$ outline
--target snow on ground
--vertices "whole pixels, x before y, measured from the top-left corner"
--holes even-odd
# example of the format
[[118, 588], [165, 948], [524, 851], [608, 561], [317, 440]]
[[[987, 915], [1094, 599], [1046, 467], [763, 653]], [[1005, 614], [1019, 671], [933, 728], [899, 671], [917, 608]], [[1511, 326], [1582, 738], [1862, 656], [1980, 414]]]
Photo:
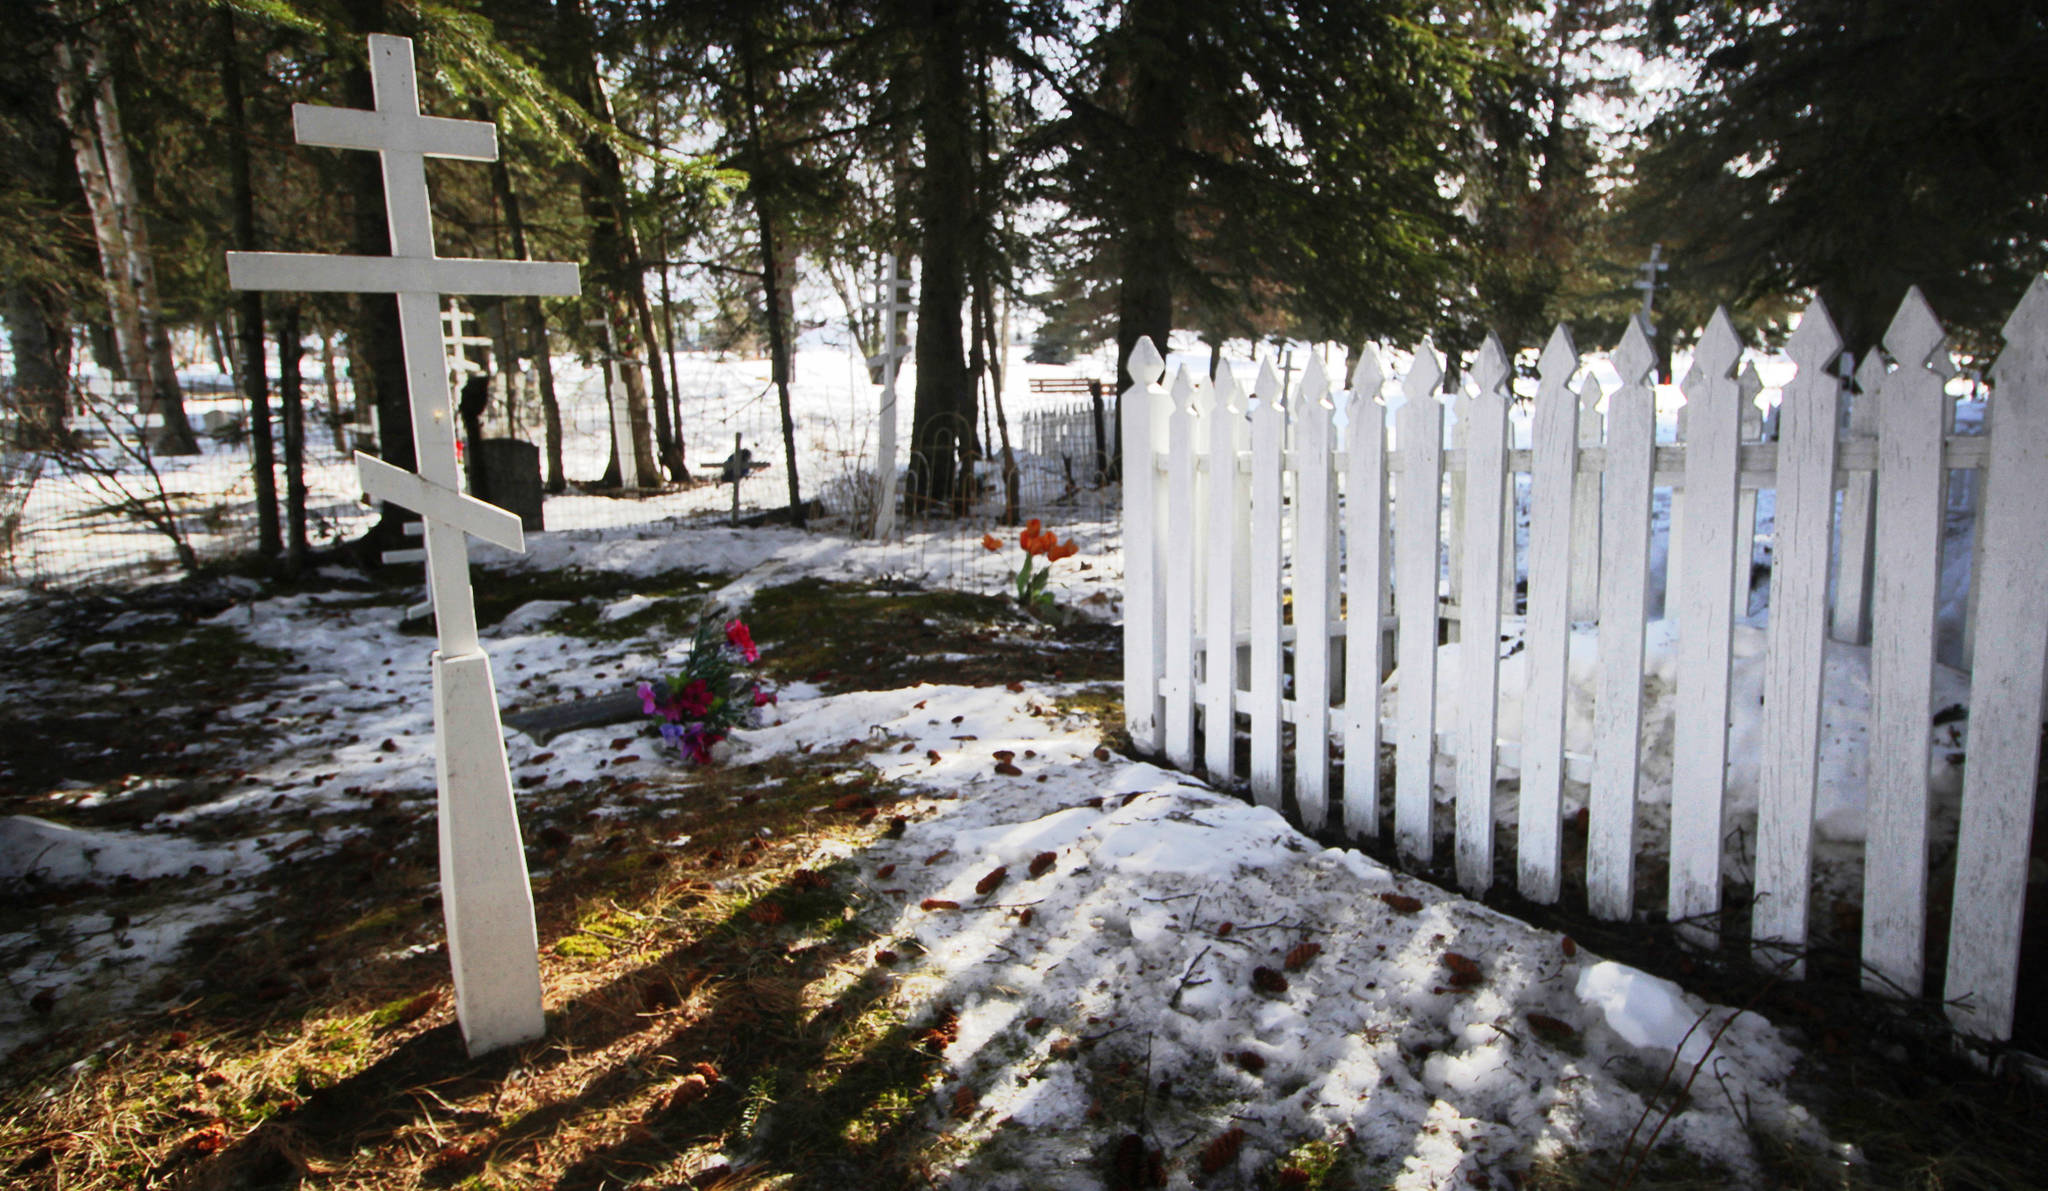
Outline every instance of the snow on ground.
[[[1763, 1132], [1818, 1143], [1818, 1134], [1785, 1086], [1798, 1052], [1764, 1020], [1705, 1003], [1481, 906], [1389, 872], [1360, 853], [1320, 847], [1273, 814], [1169, 771], [1099, 752], [1089, 728], [1052, 710], [1060, 688], [921, 687], [821, 697], [802, 686], [784, 690], [776, 721], [736, 737], [736, 761], [876, 735], [911, 745], [861, 762], [921, 794], [903, 837], [860, 853], [860, 877], [901, 905], [887, 929], [903, 989], [960, 1015], [933, 1121], [945, 1121], [960, 1087], [972, 1087], [983, 1109], [960, 1124], [958, 1186], [1097, 1187], [1100, 1149], [1141, 1122], [1096, 1116], [1088, 1072], [1129, 1063], [1143, 1072], [1155, 1142], [1173, 1147], [1243, 1129], [1242, 1171], [1307, 1141], [1342, 1134], [1398, 1187], [1440, 1186], [1453, 1173], [1513, 1168], [1541, 1156], [1620, 1146], [1645, 1113], [1653, 1125], [1670, 1098], [1648, 1104], [1677, 1051], [1681, 1081], [1697, 1062], [1726, 1095], [1693, 1094], [1665, 1136], [1739, 1172], [1751, 1164], [1744, 1116]], [[53, 905], [31, 936], [0, 940], [15, 988], [65, 990], [80, 979], [104, 991], [106, 1008], [147, 1007], [191, 930], [259, 912], [234, 886], [266, 868], [345, 847], [375, 797], [426, 810], [434, 796], [427, 640], [399, 633], [393, 610], [336, 590], [252, 600], [215, 617], [253, 641], [304, 658], [270, 695], [222, 711], [223, 721], [262, 724], [270, 740], [231, 794], [88, 840], [21, 818], [7, 824], [0, 877], [20, 879], [24, 862], [52, 880], [103, 881], [205, 865], [204, 879], [130, 924]], [[738, 575], [721, 593], [731, 600], [805, 574], [873, 578], [884, 556], [858, 544], [788, 530], [668, 529], [537, 534], [529, 565], [653, 575], [691, 564]], [[525, 606], [486, 633], [502, 701], [511, 709], [617, 692], [671, 659], [679, 641], [593, 642], [548, 631], [555, 601]], [[675, 763], [650, 748], [624, 755], [610, 746], [616, 727], [559, 734], [542, 747], [515, 730], [506, 745], [524, 806], [545, 789], [606, 774], [658, 779]], [[1117, 573], [1112, 526], [1083, 529], [1085, 571], [1062, 565], [1063, 599], [1081, 601]], [[219, 839], [227, 823], [284, 804], [290, 816], [252, 839]], [[0, 1051], [39, 1027], [16, 1003], [0, 1014]], [[648, 597], [632, 592], [601, 603], [642, 606]]]
[[1358, 852], [1319, 847], [1276, 815], [1149, 764], [1099, 757], [1091, 731], [1051, 709], [1055, 691], [926, 687], [789, 702], [784, 724], [740, 734], [740, 761], [871, 734], [911, 746], [869, 758], [879, 776], [930, 790], [925, 812], [897, 840], [863, 850], [858, 860], [870, 884], [902, 899], [887, 948], [902, 956], [899, 980], [960, 1015], [944, 1098], [972, 1087], [984, 1111], [965, 1127], [960, 1186], [1095, 1188], [1095, 1157], [1119, 1129], [1092, 1112], [1086, 1065], [1048, 1061], [1090, 1046], [1101, 1064], [1143, 1063], [1151, 1129], [1170, 1148], [1244, 1129], [1237, 1167], [1247, 1175], [1304, 1141], [1343, 1135], [1393, 1187], [1442, 1187], [1456, 1173], [1524, 1167], [1531, 1159], [1621, 1145], [1646, 1112], [1646, 1095], [1679, 1053], [1681, 1076], [1700, 1063], [1733, 1099], [1698, 1096], [1669, 1126], [1675, 1141], [1738, 1172], [1750, 1171], [1750, 1142], [1735, 1104], [1768, 1131], [1811, 1144], [1819, 1135], [1784, 1087], [1798, 1053], [1763, 1019], [1695, 1001], [1667, 982], [1591, 955], [1560, 937], [1391, 872]]

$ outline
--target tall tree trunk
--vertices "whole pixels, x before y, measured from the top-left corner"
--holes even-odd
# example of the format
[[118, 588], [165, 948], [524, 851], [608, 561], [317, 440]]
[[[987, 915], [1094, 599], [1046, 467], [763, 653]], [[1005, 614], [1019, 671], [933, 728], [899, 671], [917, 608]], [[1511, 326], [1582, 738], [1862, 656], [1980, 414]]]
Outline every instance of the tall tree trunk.
[[750, 165], [754, 172], [752, 194], [758, 224], [764, 307], [771, 360], [771, 375], [778, 392], [788, 480], [789, 514], [793, 526], [802, 527], [805, 521], [798, 476], [796, 445], [790, 393], [789, 351], [786, 340], [780, 274], [780, 258], [775, 231], [770, 181], [774, 172], [764, 169], [756, 51], [752, 21], [743, 24], [740, 41], [743, 95], [746, 111]]
[[68, 330], [60, 319], [52, 321], [31, 282], [9, 277], [4, 289], [4, 310], [0, 310], [8, 326], [14, 369], [14, 402], [22, 420], [23, 446], [55, 444], [67, 427]]
[[[377, 412], [377, 456], [408, 472], [417, 469], [417, 455], [411, 427], [410, 403], [396, 295], [369, 292], [355, 297], [356, 325], [350, 336], [352, 349], [368, 367], [352, 372], [360, 405], [366, 384]], [[353, 219], [352, 250], [361, 255], [388, 256], [392, 249], [384, 203], [380, 155], [363, 152], [338, 153], [337, 167], [344, 171]], [[379, 520], [362, 542], [363, 557], [373, 566], [381, 565], [381, 552], [411, 547], [403, 528], [417, 516], [397, 505], [386, 501]], [[342, 76], [345, 106], [367, 109], [376, 107], [367, 58], [356, 54], [353, 41]], [[391, 25], [384, 0], [345, 0], [350, 30], [357, 35], [388, 32]]]
[[[67, 42], [59, 41], [52, 48], [57, 109], [69, 136], [75, 167], [94, 231], [116, 367], [108, 369], [120, 379], [136, 387], [138, 395], [148, 378], [148, 363], [135, 290], [127, 269], [128, 253], [99, 142], [99, 134], [76, 50]], [[95, 360], [104, 368], [109, 363], [102, 338], [96, 335], [92, 338]]]
[[[624, 171], [614, 147], [599, 133], [593, 132], [584, 143], [585, 166], [580, 172], [582, 203], [591, 225], [588, 252], [593, 283], [610, 320], [614, 348], [619, 355], [652, 363], [646, 356], [652, 345], [645, 341], [640, 309], [645, 305], [644, 280], [630, 220]], [[593, 36], [583, 0], [556, 0], [566, 92], [600, 121], [610, 122], [610, 110], [600, 76]], [[644, 483], [656, 483], [659, 478], [645, 376], [640, 368], [625, 366], [618, 369], [625, 391], [636, 468]], [[666, 411], [656, 407], [656, 418], [665, 423]]]
[[[1188, 185], [1184, 169], [1174, 164], [1185, 129], [1180, 79], [1174, 74], [1183, 37], [1174, 14], [1159, 0], [1136, 0], [1126, 10], [1125, 24], [1134, 44], [1129, 143], [1120, 147], [1110, 173], [1118, 192], [1116, 207], [1122, 225], [1118, 241], [1117, 362], [1114, 386], [1119, 391], [1129, 386], [1129, 356], [1140, 337], [1150, 337], [1162, 356], [1168, 349], [1172, 324], [1176, 221]], [[1117, 444], [1110, 461], [1112, 471], [1120, 470], [1122, 418], [1117, 418]]]
[[963, 509], [968, 502], [973, 450], [974, 398], [967, 374], [961, 319], [965, 291], [964, 260], [969, 234], [973, 179], [968, 126], [970, 95], [966, 79], [965, 13], [947, 0], [921, 0], [914, 26], [922, 30], [924, 171], [918, 189], [921, 271], [915, 356], [917, 372], [907, 493], [911, 506], [927, 512]]
[[296, 578], [302, 571], [309, 548], [307, 537], [307, 490], [304, 471], [304, 405], [300, 362], [303, 349], [301, 327], [301, 303], [295, 295], [283, 303], [277, 334], [279, 356], [288, 532], [284, 564], [285, 575]]
[[120, 227], [142, 340], [148, 379], [138, 378], [138, 391], [143, 395], [142, 412], [159, 414], [163, 421], [163, 434], [150, 446], [158, 454], [187, 455], [198, 453], [197, 441], [185, 413], [156, 282], [153, 255], [141, 197], [135, 181], [110, 70], [101, 43], [89, 36], [82, 45], [86, 77], [105, 167], [106, 183]]
[[[257, 510], [259, 551], [273, 558], [283, 550], [278, 517], [273, 445], [265, 363], [263, 297], [261, 291], [243, 290], [236, 295], [241, 362], [239, 381], [250, 410], [253, 478]], [[235, 247], [244, 252], [258, 249], [249, 156], [248, 129], [237, 54], [233, 10], [223, 5], [216, 11], [220, 78], [227, 124], [232, 226]]]
[[331, 329], [323, 324], [320, 329], [323, 376], [327, 398], [327, 421], [333, 446], [338, 453], [347, 453], [348, 446], [339, 397], [339, 379]]
[[[542, 407], [544, 448], [546, 471], [545, 490], [550, 493], [560, 493], [566, 490], [563, 466], [562, 420], [553, 377], [545, 311], [538, 296], [529, 296], [522, 302]], [[512, 256], [520, 260], [530, 260], [520, 197], [512, 184], [508, 165], [502, 152], [491, 165], [492, 184], [505, 218]], [[488, 118], [488, 112], [480, 110], [477, 118]]]

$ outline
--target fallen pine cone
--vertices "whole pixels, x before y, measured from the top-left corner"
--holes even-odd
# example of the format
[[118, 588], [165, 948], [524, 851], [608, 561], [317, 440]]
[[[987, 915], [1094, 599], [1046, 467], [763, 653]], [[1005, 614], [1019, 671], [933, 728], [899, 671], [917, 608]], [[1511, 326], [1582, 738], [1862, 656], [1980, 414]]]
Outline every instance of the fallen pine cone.
[[1200, 1166], [1203, 1174], [1212, 1175], [1229, 1165], [1237, 1158], [1245, 1139], [1243, 1128], [1233, 1127], [1217, 1137], [1204, 1147], [1200, 1156]]
[[959, 910], [958, 902], [942, 899], [928, 898], [921, 901], [921, 909], [928, 912], [935, 911], [944, 911]]
[[985, 897], [995, 890], [1005, 881], [1007, 874], [1007, 866], [999, 866], [980, 878], [975, 887], [975, 891], [977, 895]]
[[1455, 987], [1468, 987], [1479, 984], [1483, 979], [1483, 975], [1477, 962], [1461, 954], [1447, 951], [1441, 955], [1441, 961], [1452, 973], [1450, 983]]
[[1052, 851], [1046, 851], [1038, 854], [1033, 858], [1028, 867], [1028, 875], [1033, 878], [1039, 877], [1055, 865], [1057, 858], [1057, 853]]
[[1411, 914], [1420, 910], [1422, 906], [1420, 899], [1411, 896], [1395, 893], [1383, 893], [1378, 895], [1380, 900], [1395, 911], [1406, 914]]
[[1297, 971], [1315, 958], [1323, 950], [1319, 944], [1312, 942], [1304, 942], [1291, 949], [1284, 958], [1283, 967], [1289, 971]]
[[1289, 990], [1289, 981], [1278, 971], [1268, 967], [1260, 966], [1253, 970], [1251, 982], [1255, 991], [1270, 995], [1281, 995]]

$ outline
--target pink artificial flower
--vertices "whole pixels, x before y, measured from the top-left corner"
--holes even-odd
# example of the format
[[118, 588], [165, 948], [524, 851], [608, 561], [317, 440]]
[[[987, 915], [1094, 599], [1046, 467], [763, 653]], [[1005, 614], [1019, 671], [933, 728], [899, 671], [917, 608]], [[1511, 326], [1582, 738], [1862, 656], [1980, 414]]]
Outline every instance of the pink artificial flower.
[[678, 694], [676, 704], [682, 714], [692, 717], [700, 717], [709, 712], [714, 701], [714, 697], [707, 683], [701, 679], [692, 679]]
[[753, 691], [752, 703], [755, 708], [779, 703], [778, 697], [775, 693], [756, 686]]
[[728, 622], [725, 628], [727, 642], [739, 649], [747, 663], [754, 663], [758, 661], [759, 652], [751, 637], [750, 629], [741, 620], [735, 619]]
[[641, 682], [636, 688], [636, 692], [641, 700], [644, 714], [654, 715], [658, 707], [651, 683]]

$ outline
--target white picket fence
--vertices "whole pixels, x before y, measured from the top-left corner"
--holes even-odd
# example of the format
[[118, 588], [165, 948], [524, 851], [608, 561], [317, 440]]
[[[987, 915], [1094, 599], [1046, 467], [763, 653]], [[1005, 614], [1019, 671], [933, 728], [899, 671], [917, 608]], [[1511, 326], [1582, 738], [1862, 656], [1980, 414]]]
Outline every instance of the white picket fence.
[[[1928, 757], [1937, 578], [1947, 471], [1981, 471], [1969, 735], [1943, 996], [1958, 1030], [1990, 1039], [2011, 1036], [2048, 642], [2048, 368], [2048, 278], [2039, 279], [2011, 319], [1993, 377], [1991, 434], [1953, 436], [1944, 330], [1914, 290], [1884, 338], [1895, 367], [1868, 369], [1847, 438], [1840, 431], [1839, 335], [1817, 301], [1787, 346], [1798, 372], [1784, 387], [1776, 442], [1745, 441], [1744, 410], [1757, 382], [1734, 374], [1742, 347], [1724, 312], [1705, 330], [1686, 384], [1685, 442], [1655, 443], [1653, 353], [1641, 326], [1631, 326], [1614, 358], [1622, 376], [1602, 422], [1569, 332], [1560, 326], [1541, 355], [1529, 450], [1511, 449], [1507, 433], [1511, 362], [1496, 338], [1482, 348], [1454, 447], [1445, 448], [1441, 362], [1426, 343], [1395, 390], [1370, 351], [1338, 392], [1315, 360], [1290, 402], [1268, 369], [1248, 397], [1226, 373], [1215, 385], [1182, 371], [1167, 390], [1158, 351], [1141, 342], [1122, 401], [1126, 532], [1126, 721], [1135, 745], [1226, 783], [1246, 779], [1259, 803], [1279, 807], [1289, 754], [1296, 810], [1312, 831], [1327, 826], [1335, 800], [1349, 837], [1375, 837], [1380, 823], [1381, 678], [1397, 663], [1401, 681], [1386, 735], [1394, 749], [1394, 841], [1407, 859], [1430, 860], [1433, 771], [1440, 751], [1455, 758], [1455, 859], [1459, 883], [1477, 894], [1493, 881], [1499, 626], [1514, 574], [1502, 524], [1514, 476], [1529, 475], [1526, 651], [1516, 867], [1521, 893], [1544, 903], [1560, 896], [1567, 648], [1572, 619], [1599, 620], [1593, 755], [1569, 760], [1589, 784], [1586, 886], [1592, 912], [1619, 920], [1633, 913], [1653, 487], [1682, 488], [1683, 516], [1674, 509], [1668, 611], [1679, 627], [1668, 915], [1697, 923], [1720, 908], [1732, 621], [1748, 598], [1748, 532], [1735, 529], [1760, 489], [1775, 489], [1776, 525], [1764, 676], [1764, 728], [1751, 931], [1760, 959], [1782, 964], [1807, 944], [1830, 563], [1840, 490], [1845, 552], [1837, 629], [1873, 641], [1863, 958], [1869, 987], [1919, 996], [1929, 894]], [[1447, 527], [1456, 543], [1459, 709], [1453, 724], [1435, 722]], [[1861, 621], [1856, 542], [1875, 542], [1867, 624]], [[1248, 735], [1249, 774], [1236, 772], [1235, 741]], [[1352, 760], [1332, 790], [1333, 748]], [[1332, 418], [1342, 405], [1348, 429], [1341, 445]]]

